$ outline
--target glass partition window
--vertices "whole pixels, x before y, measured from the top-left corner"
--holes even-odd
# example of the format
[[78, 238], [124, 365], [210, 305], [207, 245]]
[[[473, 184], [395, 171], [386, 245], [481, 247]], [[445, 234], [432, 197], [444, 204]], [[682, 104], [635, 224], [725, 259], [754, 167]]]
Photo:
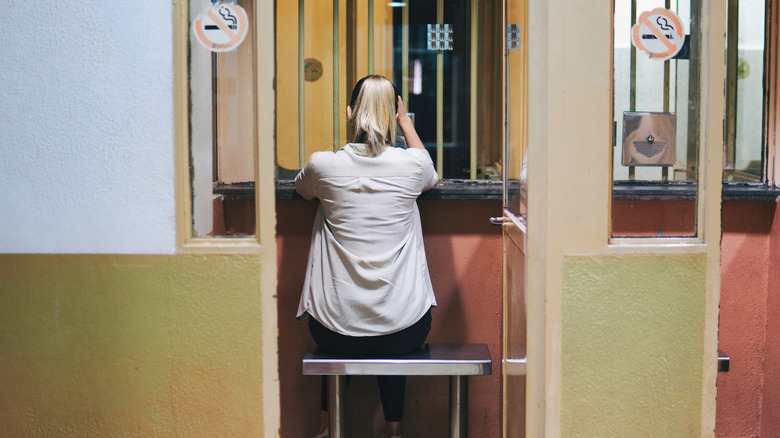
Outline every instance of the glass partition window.
[[[696, 136], [689, 133], [689, 122], [690, 112], [695, 110], [696, 99], [690, 100], [697, 90], [689, 87], [691, 79], [695, 79], [695, 69], [691, 72], [691, 40], [690, 36], [692, 21], [690, 10], [691, 1], [633, 0], [615, 2], [614, 93], [614, 108], [615, 124], [614, 129], [613, 180], [618, 181], [696, 181]], [[647, 164], [631, 165], [624, 153], [625, 143], [633, 130], [629, 113], [670, 113], [675, 120], [675, 152], [671, 162], [659, 165]], [[643, 12], [651, 11], [657, 8], [671, 9], [679, 16], [686, 36], [683, 48], [674, 59], [663, 61], [653, 60], [645, 53], [638, 50], [631, 42], [632, 28], [638, 23]], [[629, 126], [623, 126], [628, 115]], [[690, 125], [695, 135], [695, 123]]]
[[395, 2], [368, 0], [299, 1], [276, 2], [277, 130], [277, 179], [292, 179], [305, 164], [313, 152], [325, 150], [337, 150], [350, 140], [345, 113], [353, 85], [361, 78], [370, 74], [380, 74], [392, 80], [400, 91], [410, 113], [414, 114], [415, 126], [441, 177], [451, 179], [502, 179], [502, 57], [503, 53], [502, 2], [470, 0], [414, 0]]
[[[247, 237], [255, 234], [255, 199], [241, 199], [230, 196], [230, 188], [243, 187], [254, 187], [256, 154], [255, 55], [253, 28], [253, 0], [243, 0], [223, 3], [241, 6], [247, 17], [238, 17], [234, 12], [223, 11], [225, 18], [218, 23], [204, 18], [215, 3], [209, 0], [190, 0], [189, 5], [190, 27], [189, 31], [190, 175], [192, 215], [192, 237]], [[216, 52], [208, 49], [199, 39], [197, 22], [202, 22], [201, 33], [207, 41], [220, 41], [218, 32], [240, 32], [242, 25], [246, 30], [246, 35], [237, 47], [230, 50]]]
[[[697, 19], [699, 8], [699, 0], [632, 0], [614, 2], [614, 10], [613, 159], [612, 166], [613, 184], [612, 237], [641, 237], [696, 236], [696, 192], [698, 155], [699, 83], [698, 36]], [[656, 190], [655, 199], [626, 201], [616, 197], [616, 193]], [[680, 202], [672, 206], [663, 200], [672, 190]]]
[[506, 156], [504, 170], [504, 205], [505, 211], [522, 221], [527, 217], [527, 203], [528, 199], [527, 182], [527, 152], [528, 146], [527, 135], [527, 85], [528, 53], [522, 42], [527, 40], [527, 2], [507, 2], [506, 10], [507, 24], [507, 40], [505, 64], [505, 74], [507, 79], [505, 83], [505, 98], [506, 102], [505, 113], [506, 122], [505, 133]]
[[766, 5], [764, 0], [728, 0], [729, 6], [727, 46], [727, 86], [726, 143], [724, 153], [724, 181], [760, 182], [764, 181], [765, 113], [767, 94], [765, 90], [765, 75]]

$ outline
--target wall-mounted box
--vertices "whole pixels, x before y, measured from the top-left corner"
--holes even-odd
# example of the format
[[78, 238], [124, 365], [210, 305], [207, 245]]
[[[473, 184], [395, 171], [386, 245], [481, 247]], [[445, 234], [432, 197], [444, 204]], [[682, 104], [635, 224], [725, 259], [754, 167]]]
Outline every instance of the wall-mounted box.
[[676, 114], [663, 112], [623, 112], [623, 150], [622, 165], [627, 166], [674, 166], [676, 157]]

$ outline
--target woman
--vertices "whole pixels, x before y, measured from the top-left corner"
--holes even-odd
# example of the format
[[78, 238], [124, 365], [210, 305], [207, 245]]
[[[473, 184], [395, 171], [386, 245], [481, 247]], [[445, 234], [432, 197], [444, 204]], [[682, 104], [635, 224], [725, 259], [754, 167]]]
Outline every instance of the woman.
[[[353, 141], [337, 152], [318, 152], [313, 154], [309, 164], [296, 176], [295, 189], [306, 199], [319, 198], [320, 204], [314, 223], [306, 277], [298, 311], [298, 319], [308, 319], [310, 331], [319, 348], [333, 353], [354, 355], [401, 354], [416, 350], [422, 345], [430, 329], [432, 309], [436, 304], [425, 257], [419, 213], [416, 200], [420, 193], [434, 186], [438, 179], [430, 157], [419, 138], [401, 100], [392, 83], [382, 76], [373, 75], [362, 79], [355, 85], [346, 117], [354, 132]], [[405, 376], [377, 376], [382, 404], [390, 435], [399, 436], [405, 389]], [[321, 407], [325, 431], [317, 437], [327, 437], [327, 389], [323, 378]], [[400, 126], [408, 145], [407, 149], [390, 147], [395, 141], [396, 125]]]

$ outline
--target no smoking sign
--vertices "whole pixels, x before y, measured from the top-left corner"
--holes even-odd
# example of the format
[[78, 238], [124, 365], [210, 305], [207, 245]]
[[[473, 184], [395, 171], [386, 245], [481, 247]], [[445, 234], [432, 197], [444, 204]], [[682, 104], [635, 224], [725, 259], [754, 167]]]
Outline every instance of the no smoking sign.
[[640, 16], [637, 24], [632, 27], [631, 39], [634, 46], [649, 55], [650, 59], [665, 61], [675, 56], [682, 48], [685, 41], [683, 25], [678, 16], [672, 11], [661, 8], [656, 8], [651, 11], [643, 12]]
[[209, 50], [216, 52], [220, 52], [232, 50], [239, 46], [247, 35], [249, 26], [247, 15], [244, 9], [237, 5], [233, 4], [220, 4], [218, 3], [196, 18], [192, 25], [193, 31], [200, 43]]

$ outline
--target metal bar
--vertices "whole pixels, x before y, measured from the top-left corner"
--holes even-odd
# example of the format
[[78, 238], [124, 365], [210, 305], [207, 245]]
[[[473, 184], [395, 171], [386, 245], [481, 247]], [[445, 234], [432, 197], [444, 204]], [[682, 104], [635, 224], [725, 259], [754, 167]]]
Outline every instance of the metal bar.
[[337, 151], [340, 146], [340, 86], [339, 88], [340, 80], [339, 70], [340, 64], [340, 43], [339, 38], [340, 34], [339, 11], [339, 0], [333, 0], [333, 53], [333, 68], [332, 66], [333, 75], [333, 150]]
[[[664, 61], [664, 85], [663, 108], [663, 112], [669, 112], [670, 108], [670, 97], [671, 91], [670, 87], [671, 73], [671, 62], [671, 60]], [[661, 168], [662, 176], [662, 181], [668, 181], [669, 177], [669, 167], [665, 166]], [[665, 7], [668, 11], [671, 9], [671, 0], [665, 0]]]
[[346, 376], [342, 375], [332, 375], [327, 377], [328, 379], [329, 438], [344, 438], [346, 434], [345, 408]]
[[700, 107], [701, 79], [700, 66], [701, 62], [700, 33], [699, 25], [702, 15], [701, 0], [691, 0], [690, 5], [691, 16], [690, 33], [690, 44], [689, 49], [690, 57], [689, 61], [688, 94], [688, 120], [686, 168], [688, 180], [697, 180], [699, 140], [699, 122], [701, 115]]
[[218, 170], [219, 162], [218, 146], [219, 138], [218, 134], [219, 130], [218, 117], [218, 79], [219, 75], [218, 66], [218, 55], [215, 51], [211, 56], [212, 64], [212, 79], [211, 83], [212, 87], [212, 167], [212, 181], [215, 182], [219, 180], [219, 174]]
[[411, 0], [407, 0], [406, 4], [402, 10], [402, 99], [408, 110], [409, 100], [408, 101], [409, 95], [409, 11], [411, 4]]
[[450, 422], [449, 433], [449, 438], [464, 438], [468, 436], [468, 376], [450, 376], [449, 381], [449, 405], [450, 409], [449, 418]]
[[[632, 44], [630, 47], [630, 79], [629, 102], [629, 111], [636, 111], [636, 60], [637, 62], [636, 47]], [[632, 0], [631, 7], [631, 14], [630, 25], [636, 24], [637, 14], [637, 0]], [[629, 172], [628, 179], [631, 180], [635, 179], [635, 167], [629, 165], [628, 172]]]
[[[356, 61], [357, 53], [357, 36], [356, 31], [357, 27], [356, 18], [357, 0], [346, 0], [346, 21], [345, 25], [346, 29], [346, 80], [345, 101], [348, 102], [350, 101], [352, 89], [358, 80], [357, 75]], [[353, 132], [350, 124], [347, 124], [347, 141], [352, 141]]]
[[304, 52], [305, 48], [305, 33], [304, 29], [305, 21], [305, 0], [298, 0], [298, 138], [299, 168], [303, 168], [305, 165], [305, 89], [304, 66], [305, 58]]
[[477, 76], [478, 54], [478, 0], [471, 0], [471, 48], [470, 71], [470, 179], [477, 179], [477, 162], [478, 158], [477, 151]]
[[367, 39], [367, 70], [369, 75], [374, 75], [374, 5], [374, 0], [368, 0], [368, 9], [367, 30], [368, 34]]
[[[436, 78], [437, 82], [436, 89], [436, 152], [437, 159], [436, 164], [438, 176], [441, 180], [443, 177], [443, 91], [443, 50], [438, 50], [436, 55], [437, 67], [437, 74]], [[444, 16], [443, 0], [437, 0], [437, 24], [443, 24]]]
[[728, 23], [726, 57], [726, 108], [725, 121], [726, 137], [724, 146], [723, 163], [725, 178], [733, 176], [735, 168], [736, 145], [737, 129], [737, 113], [736, 108], [738, 93], [738, 78], [737, 74], [738, 64], [738, 38], [739, 28], [738, 24], [739, 8], [739, 4], [738, 0], [728, 0]]

